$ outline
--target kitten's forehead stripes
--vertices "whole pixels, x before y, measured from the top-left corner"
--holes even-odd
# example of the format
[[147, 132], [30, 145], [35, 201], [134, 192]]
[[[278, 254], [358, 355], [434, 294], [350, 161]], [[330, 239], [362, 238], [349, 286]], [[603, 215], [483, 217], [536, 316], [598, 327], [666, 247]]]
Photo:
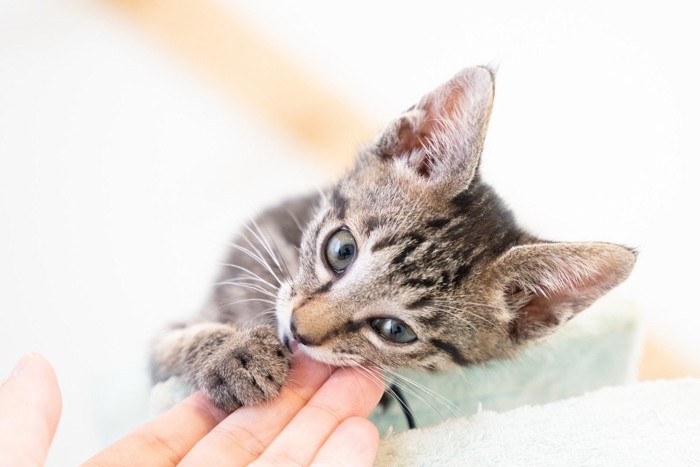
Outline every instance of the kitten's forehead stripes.
[[435, 218], [428, 220], [425, 225], [426, 229], [430, 229], [432, 230], [437, 229], [441, 229], [449, 223], [450, 223], [451, 219], [447, 218]]
[[[473, 262], [465, 264], [459, 266], [453, 275], [450, 282], [454, 285], [460, 285], [469, 274], [472, 268]], [[476, 257], [474, 262], [478, 261], [478, 257]]]
[[404, 263], [408, 256], [420, 246], [427, 238], [417, 232], [413, 232], [408, 234], [403, 238], [407, 239], [407, 243], [400, 253], [395, 256], [392, 260], [392, 264], [397, 264]]
[[368, 216], [364, 221], [363, 225], [364, 229], [363, 232], [365, 236], [369, 236], [373, 231], [384, 225], [384, 221], [377, 216]]
[[371, 248], [371, 252], [374, 253], [383, 249], [396, 245], [395, 238], [391, 236], [387, 236], [382, 238], [378, 240], [373, 244]]
[[429, 329], [434, 329], [444, 321], [444, 315], [439, 312], [436, 312], [428, 314], [424, 314], [418, 317], [418, 321], [425, 327]]
[[471, 362], [463, 356], [457, 347], [445, 341], [435, 338], [430, 340], [431, 345], [432, 345], [437, 349], [446, 353], [450, 356], [451, 360], [458, 365], [463, 366], [470, 364]]
[[331, 195], [330, 201], [335, 215], [341, 220], [345, 220], [346, 213], [348, 206], [348, 199], [342, 195], [338, 189], [336, 188]]
[[437, 281], [436, 279], [429, 277], [423, 277], [419, 278], [409, 278], [402, 282], [402, 285], [409, 287], [426, 288], [432, 287], [432, 286], [436, 285]]
[[390, 265], [387, 276], [391, 282], [400, 286], [433, 291], [442, 291], [461, 287], [475, 271], [478, 265], [497, 257], [511, 247], [526, 240], [525, 235], [516, 225], [509, 211], [493, 194], [489, 187], [477, 180], [467, 190], [463, 190], [449, 201], [449, 207], [452, 217], [446, 216], [433, 217], [419, 224], [421, 229], [381, 238], [372, 246], [372, 253], [389, 247], [398, 250], [389, 261]]
[[323, 294], [329, 291], [333, 284], [335, 280], [330, 280], [325, 283], [310, 293], [306, 294], [306, 295], [297, 305], [296, 303], [295, 309], [303, 306], [315, 298], [319, 295]]
[[[371, 252], [375, 252], [398, 244], [395, 237], [390, 235], [386, 237], [382, 237], [373, 244], [371, 248]], [[427, 221], [425, 225], [426, 229], [431, 230], [431, 234], [435, 233], [435, 231], [443, 228], [450, 223], [451, 219], [445, 218], [435, 218]], [[416, 232], [412, 232], [403, 237], [409, 239], [412, 250], [427, 239], [423, 235]], [[378, 227], [379, 225], [383, 225], [375, 216], [367, 220], [365, 226], [367, 234]], [[402, 262], [399, 258], [394, 260], [398, 262]], [[409, 251], [403, 255], [408, 256]], [[430, 246], [434, 249], [434, 244]]]
[[406, 305], [406, 308], [410, 310], [420, 308], [431, 305], [433, 302], [433, 296], [430, 294], [428, 294]]
[[311, 238], [315, 241], [317, 241], [320, 235], [322, 227], [327, 223], [330, 217], [331, 213], [330, 211], [327, 211], [323, 216], [319, 222], [317, 224], [314, 230], [314, 232]]

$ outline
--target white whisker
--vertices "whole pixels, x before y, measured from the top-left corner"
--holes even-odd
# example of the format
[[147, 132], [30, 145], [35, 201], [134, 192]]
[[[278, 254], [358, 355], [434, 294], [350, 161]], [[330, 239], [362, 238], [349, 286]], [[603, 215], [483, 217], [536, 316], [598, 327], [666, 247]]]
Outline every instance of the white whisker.
[[[231, 247], [249, 256], [264, 268], [272, 275], [279, 285], [282, 285], [282, 282], [272, 269], [272, 267], [261, 257], [253, 253], [249, 250], [237, 244], [233, 243]], [[244, 239], [250, 243], [247, 237], [243, 236]], [[260, 254], [255, 247], [251, 245], [256, 251], [259, 255]]]
[[[274, 237], [270, 237], [268, 242], [266, 238], [257, 223], [253, 220], [253, 224], [258, 231], [265, 242], [266, 242], [268, 251], [279, 268], [280, 272], [284, 273], [285, 278], [288, 282], [292, 279], [292, 275], [280, 250], [274, 240]], [[273, 254], [276, 250], [277, 255]], [[269, 244], [270, 241], [272, 245]]]
[[288, 214], [295, 224], [299, 231], [303, 232], [304, 229], [298, 219], [290, 210], [285, 208], [286, 213]]
[[241, 282], [235, 279], [233, 280], [225, 281], [217, 283], [216, 286], [230, 285], [257, 291], [274, 299], [277, 299], [277, 296], [269, 291], [259, 286], [259, 285], [246, 282]]
[[228, 303], [225, 304], [225, 306], [233, 306], [241, 303], [254, 302], [259, 302], [268, 304], [272, 305], [276, 305], [276, 302], [270, 300], [258, 298], [247, 298], [249, 299], [244, 299], [238, 300]]
[[421, 384], [414, 380], [408, 377], [397, 372], [393, 372], [394, 376], [397, 377], [423, 391], [441, 401], [449, 408], [453, 416], [458, 416], [450, 407], [457, 411], [461, 415], [465, 415], [461, 411], [461, 409], [451, 401], [439, 393], [426, 386]]
[[[425, 403], [429, 405], [445, 420], [445, 419], [441, 412], [431, 404], [430, 404], [422, 397], [418, 395], [417, 391], [421, 391], [433, 398], [438, 402], [439, 402], [448, 409], [453, 417], [457, 416], [455, 410], [460, 411], [458, 407], [448, 399], [438, 393], [399, 373], [386, 368], [382, 369], [396, 378], [399, 378], [404, 384], [405, 388], [401, 388], [408, 390], [409, 386], [415, 388], [415, 391], [412, 391], [415, 396], [421, 398]], [[394, 383], [400, 386], [398, 381], [395, 380]]]
[[272, 284], [259, 276], [248, 269], [244, 267], [240, 266], [236, 264], [226, 264], [225, 262], [224, 266], [225, 266], [241, 270], [251, 275], [250, 279], [255, 279], [269, 286], [275, 290], [275, 291], [279, 289], [279, 287]]
[[266, 252], [271, 259], [272, 259], [279, 269], [281, 269], [281, 265], [280, 265], [278, 260], [271, 248], [262, 232], [254, 218], [250, 221], [257, 231], [257, 233], [247, 225], [244, 225], [244, 228], [253, 235], [258, 242]]
[[408, 378], [402, 376], [388, 368], [375, 362], [368, 358], [363, 356], [362, 358], [391, 376], [394, 376], [393, 383], [400, 389], [415, 397], [429, 407], [444, 420], [446, 419], [440, 410], [419, 393], [418, 390], [423, 391], [426, 395], [431, 397], [439, 402], [449, 410], [455, 417], [455, 413], [449, 405], [445, 403], [446, 399], [438, 394], [421, 386]]

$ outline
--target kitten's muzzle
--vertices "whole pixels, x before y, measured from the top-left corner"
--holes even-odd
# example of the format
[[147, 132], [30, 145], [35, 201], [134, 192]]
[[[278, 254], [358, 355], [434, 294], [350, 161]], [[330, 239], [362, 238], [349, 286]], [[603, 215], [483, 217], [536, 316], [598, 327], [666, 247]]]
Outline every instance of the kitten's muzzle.
[[[296, 340], [299, 344], [309, 345], [310, 343], [308, 339], [302, 335], [298, 333], [297, 328], [296, 321], [293, 315], [290, 322], [290, 328], [293, 338], [292, 340]], [[290, 346], [291, 342], [287, 345], [288, 338], [289, 337], [285, 336], [285, 344], [292, 350]]]
[[339, 330], [336, 322], [338, 318], [333, 313], [329, 313], [330, 306], [326, 301], [315, 298], [293, 309], [290, 317], [289, 328], [293, 337], [301, 344], [308, 346], [321, 346], [328, 340], [337, 335]]

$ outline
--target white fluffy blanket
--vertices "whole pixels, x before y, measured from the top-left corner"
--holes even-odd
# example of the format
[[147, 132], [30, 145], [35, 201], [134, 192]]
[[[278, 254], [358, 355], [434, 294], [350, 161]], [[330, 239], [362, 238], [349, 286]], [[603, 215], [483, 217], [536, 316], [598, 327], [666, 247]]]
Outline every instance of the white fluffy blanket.
[[528, 406], [501, 413], [482, 411], [469, 418], [456, 419], [428, 429], [417, 429], [390, 436], [383, 440], [377, 460], [379, 466], [424, 466], [428, 465], [493, 466], [650, 466], [700, 466], [700, 379], [683, 379], [668, 381], [657, 381], [604, 389], [586, 395], [537, 406]]

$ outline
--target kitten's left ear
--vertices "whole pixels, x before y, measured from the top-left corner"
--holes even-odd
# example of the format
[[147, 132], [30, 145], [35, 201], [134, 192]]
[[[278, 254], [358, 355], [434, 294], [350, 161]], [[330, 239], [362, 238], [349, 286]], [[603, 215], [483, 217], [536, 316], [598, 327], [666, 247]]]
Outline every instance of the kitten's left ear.
[[472, 179], [478, 166], [494, 98], [494, 76], [490, 69], [483, 67], [466, 68], [450, 80], [423, 97], [420, 101], [387, 126], [375, 142], [373, 152], [385, 161], [400, 159], [404, 161], [420, 175], [436, 181], [454, 180], [463, 189]]
[[631, 250], [620, 245], [604, 243], [541, 243], [513, 247], [492, 264], [493, 279], [503, 297], [510, 318], [508, 331], [512, 340], [516, 343], [545, 336], [553, 332], [577, 313], [584, 309], [628, 277], [636, 261], [636, 254]]

